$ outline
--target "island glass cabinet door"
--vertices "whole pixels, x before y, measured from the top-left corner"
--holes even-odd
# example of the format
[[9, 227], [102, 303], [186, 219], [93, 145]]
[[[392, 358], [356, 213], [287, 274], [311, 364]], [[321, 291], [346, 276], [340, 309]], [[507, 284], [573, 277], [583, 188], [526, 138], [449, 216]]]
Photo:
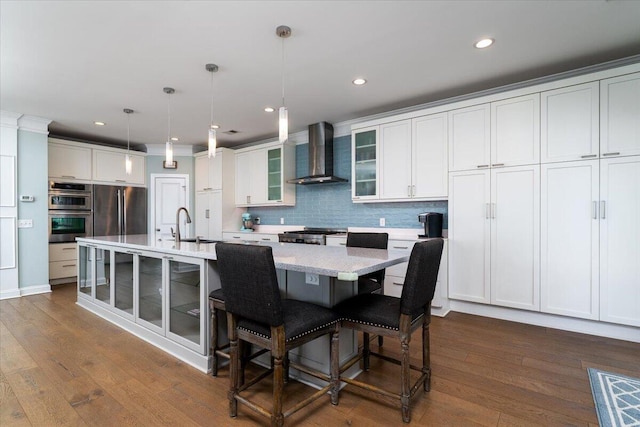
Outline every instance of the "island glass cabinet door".
[[78, 279], [77, 283], [79, 296], [85, 298], [93, 299], [94, 297], [95, 270], [93, 262], [95, 255], [95, 246], [91, 245], [78, 245]]
[[136, 317], [136, 323], [141, 325], [157, 333], [164, 335], [164, 316], [163, 312], [164, 300], [163, 271], [163, 261], [162, 257], [145, 253], [143, 254], [137, 254], [138, 260], [138, 291]]

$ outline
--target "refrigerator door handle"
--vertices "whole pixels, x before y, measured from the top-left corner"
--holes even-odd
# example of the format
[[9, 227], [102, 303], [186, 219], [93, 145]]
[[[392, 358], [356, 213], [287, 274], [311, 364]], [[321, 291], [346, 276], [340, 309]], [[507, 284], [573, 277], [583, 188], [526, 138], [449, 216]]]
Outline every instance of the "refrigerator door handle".
[[123, 227], [122, 225], [123, 231], [121, 234], [126, 234], [127, 232], [127, 216], [126, 214], [127, 210], [126, 193], [126, 189], [122, 189], [123, 211], [122, 209], [123, 215], [122, 214], [123, 222], [122, 220]]
[[118, 215], [117, 220], [118, 218], [118, 234], [122, 236], [122, 203], [121, 194], [120, 190], [117, 190], [117, 203]]

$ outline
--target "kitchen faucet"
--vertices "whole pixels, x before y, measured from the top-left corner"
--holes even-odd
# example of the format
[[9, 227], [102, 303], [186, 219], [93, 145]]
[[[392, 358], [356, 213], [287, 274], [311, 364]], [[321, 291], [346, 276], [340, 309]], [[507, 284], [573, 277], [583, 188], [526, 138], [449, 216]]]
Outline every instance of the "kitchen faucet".
[[179, 243], [181, 241], [180, 232], [180, 224], [179, 226], [180, 213], [183, 209], [186, 214], [187, 218], [187, 223], [191, 223], [192, 221], [190, 217], [189, 213], [186, 207], [180, 207], [177, 209], [176, 216], [176, 230], [174, 234], [175, 242]]

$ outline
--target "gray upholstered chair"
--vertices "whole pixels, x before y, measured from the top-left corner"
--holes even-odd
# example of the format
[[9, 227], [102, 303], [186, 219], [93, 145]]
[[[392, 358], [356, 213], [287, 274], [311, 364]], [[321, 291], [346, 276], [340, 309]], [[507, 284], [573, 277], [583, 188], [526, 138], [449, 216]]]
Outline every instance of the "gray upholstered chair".
[[[339, 318], [333, 310], [310, 303], [288, 299], [282, 299], [278, 285], [271, 247], [228, 243], [217, 243], [216, 248], [218, 269], [226, 306], [231, 359], [229, 400], [231, 417], [237, 416], [237, 406], [238, 402], [246, 405], [258, 413], [270, 417], [272, 426], [282, 426], [285, 418], [310, 403], [330, 392], [331, 404], [338, 405], [339, 377]], [[291, 362], [291, 367], [327, 381], [327, 385], [310, 396], [283, 413], [284, 361], [286, 352], [326, 334], [330, 334], [330, 375]], [[271, 350], [273, 368], [240, 386], [240, 358], [238, 344], [239, 340]], [[250, 401], [244, 390], [273, 372], [273, 402], [271, 411]]]
[[[398, 338], [401, 343], [401, 359], [399, 360], [372, 352], [369, 354], [361, 353], [341, 367], [342, 373], [362, 358], [365, 370], [369, 369], [368, 356], [375, 356], [401, 365], [401, 394], [395, 394], [370, 384], [344, 377], [342, 381], [388, 397], [393, 396], [400, 400], [403, 422], [410, 422], [410, 400], [422, 383], [425, 391], [430, 391], [429, 329], [431, 304], [434, 294], [443, 246], [443, 239], [435, 239], [415, 244], [411, 253], [401, 298], [376, 294], [359, 294], [338, 304], [335, 309], [341, 317], [342, 327], [364, 332]], [[411, 365], [409, 355], [411, 335], [417, 328], [422, 328], [422, 366], [418, 368]], [[410, 369], [418, 370], [422, 374], [412, 387], [410, 377]]]

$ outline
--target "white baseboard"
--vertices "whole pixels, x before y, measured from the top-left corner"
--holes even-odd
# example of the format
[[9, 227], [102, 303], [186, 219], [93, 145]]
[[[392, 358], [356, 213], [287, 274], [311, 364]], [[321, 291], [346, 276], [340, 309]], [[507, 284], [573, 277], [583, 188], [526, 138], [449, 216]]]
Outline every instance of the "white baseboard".
[[20, 288], [20, 296], [24, 296], [38, 294], [51, 292], [51, 287], [48, 283], [43, 285], [30, 286], [28, 287]]
[[9, 291], [0, 291], [0, 300], [13, 298], [20, 297], [20, 290], [19, 288], [17, 289], [13, 289]]
[[545, 313], [535, 312], [454, 300], [450, 300], [450, 310], [452, 311], [488, 317], [545, 327], [622, 340], [640, 343], [640, 328], [624, 325], [619, 325], [605, 322], [573, 318]]

